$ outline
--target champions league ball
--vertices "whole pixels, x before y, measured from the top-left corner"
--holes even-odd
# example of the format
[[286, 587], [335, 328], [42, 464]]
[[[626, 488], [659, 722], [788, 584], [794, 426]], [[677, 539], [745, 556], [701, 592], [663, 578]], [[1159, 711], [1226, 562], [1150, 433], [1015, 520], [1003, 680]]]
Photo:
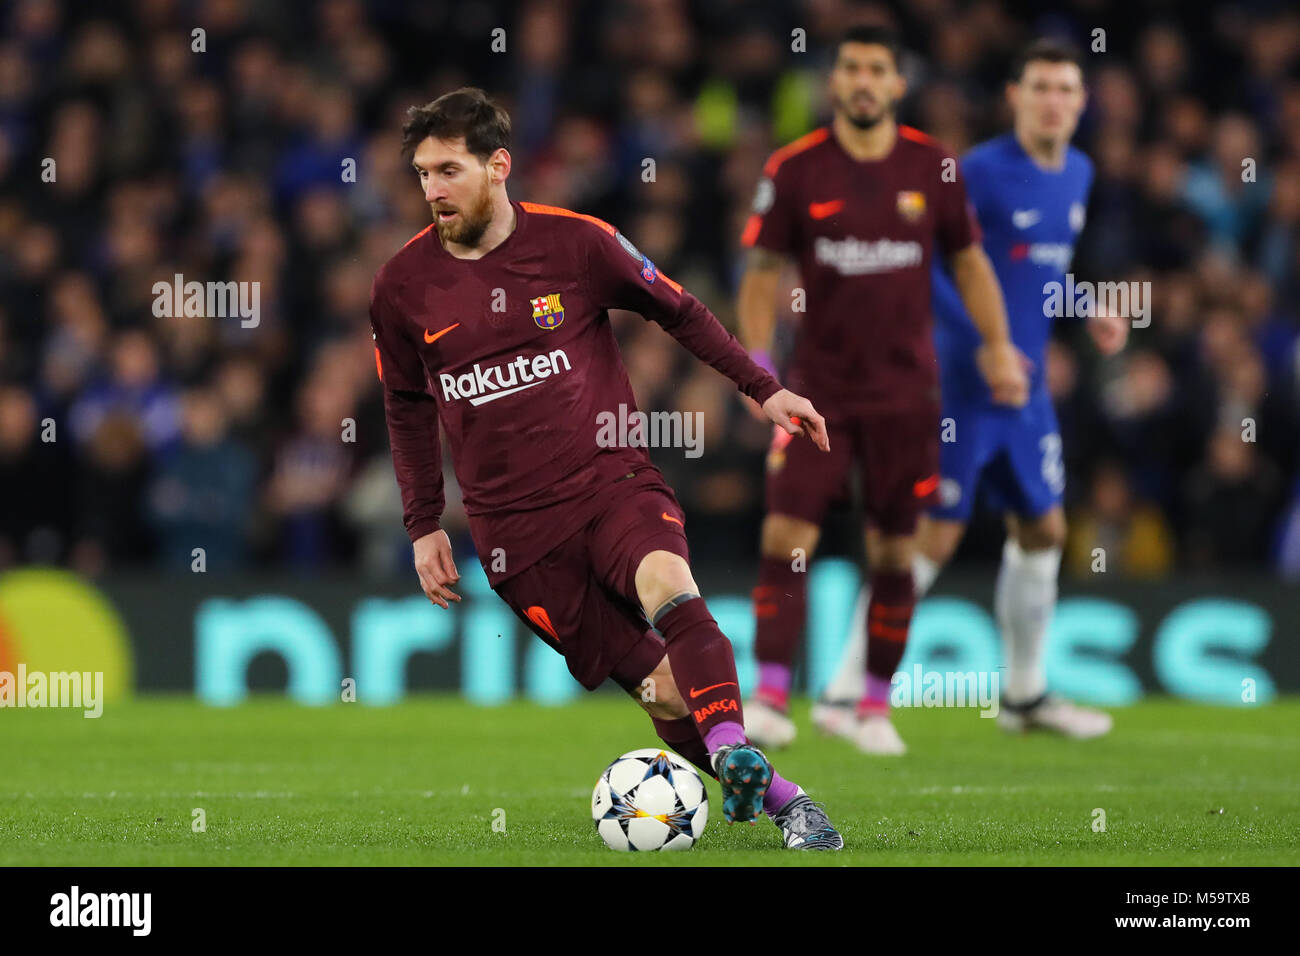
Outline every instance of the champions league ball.
[[626, 753], [610, 764], [598, 780], [592, 796], [592, 814], [598, 833], [611, 849], [622, 851], [684, 850], [692, 847], [704, 830], [708, 816], [708, 796], [703, 782], [694, 767], [678, 756], [659, 749], [647, 748]]

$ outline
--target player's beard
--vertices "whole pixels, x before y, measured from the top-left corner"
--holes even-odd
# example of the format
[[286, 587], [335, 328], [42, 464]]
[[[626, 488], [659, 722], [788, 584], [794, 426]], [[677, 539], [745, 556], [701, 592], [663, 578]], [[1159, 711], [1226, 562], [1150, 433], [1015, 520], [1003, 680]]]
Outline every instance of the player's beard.
[[835, 105], [839, 112], [856, 128], [863, 131], [871, 129], [893, 114], [895, 104], [888, 101], [879, 104], [877, 112], [873, 114], [856, 112], [850, 107], [850, 101], [837, 97]]
[[459, 214], [451, 223], [445, 223], [439, 218], [435, 209], [435, 227], [440, 240], [444, 245], [450, 242], [467, 247], [475, 247], [491, 223], [493, 210], [490, 185], [485, 174], [481, 191], [474, 199], [470, 207], [456, 210]]

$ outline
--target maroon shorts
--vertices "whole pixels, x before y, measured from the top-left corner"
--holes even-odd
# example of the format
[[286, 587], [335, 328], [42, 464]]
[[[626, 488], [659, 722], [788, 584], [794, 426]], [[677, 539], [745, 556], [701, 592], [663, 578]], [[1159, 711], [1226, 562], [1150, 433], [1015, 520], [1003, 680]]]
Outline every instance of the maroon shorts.
[[831, 504], [848, 497], [853, 463], [858, 462], [861, 496], [868, 523], [886, 535], [900, 536], [913, 534], [919, 514], [932, 503], [938, 486], [939, 442], [939, 406], [914, 409], [856, 414], [826, 420], [831, 452], [821, 452], [808, 438], [792, 437], [776, 426], [767, 459], [766, 512], [788, 515], [820, 526]]
[[493, 588], [535, 634], [564, 656], [571, 675], [588, 690], [594, 690], [608, 677], [629, 691], [637, 688], [666, 655], [664, 642], [645, 618], [635, 588], [635, 572], [642, 559], [652, 551], [666, 550], [689, 560], [683, 512], [673, 493], [656, 473], [645, 472], [610, 487], [607, 506], [585, 526], [532, 565]]

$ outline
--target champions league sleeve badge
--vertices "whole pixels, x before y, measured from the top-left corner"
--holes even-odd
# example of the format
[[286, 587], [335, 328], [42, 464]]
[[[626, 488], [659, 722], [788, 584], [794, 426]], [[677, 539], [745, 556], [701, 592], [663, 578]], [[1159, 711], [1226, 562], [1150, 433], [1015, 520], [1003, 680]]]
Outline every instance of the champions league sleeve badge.
[[640, 271], [641, 276], [647, 284], [653, 284], [657, 277], [657, 269], [651, 260], [646, 256], [629, 240], [621, 232], [615, 231], [615, 236], [621, 246], [632, 258], [641, 262], [642, 267]]

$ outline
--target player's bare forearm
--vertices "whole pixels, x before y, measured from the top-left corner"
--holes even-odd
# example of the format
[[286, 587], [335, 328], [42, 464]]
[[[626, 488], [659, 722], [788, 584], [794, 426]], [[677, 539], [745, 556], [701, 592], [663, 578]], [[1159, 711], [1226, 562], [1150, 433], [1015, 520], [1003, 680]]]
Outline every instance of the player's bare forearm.
[[951, 263], [954, 280], [966, 308], [983, 341], [976, 355], [977, 364], [991, 391], [994, 402], [1015, 407], [1023, 406], [1028, 400], [1028, 361], [1011, 341], [1004, 300], [993, 267], [982, 247], [976, 242], [953, 255]]
[[[738, 329], [740, 340], [756, 363], [775, 376], [776, 369], [771, 350], [776, 322], [776, 299], [784, 258], [775, 252], [759, 247], [749, 249], [744, 275], [741, 280], [737, 303]], [[766, 414], [756, 401], [747, 401], [746, 406], [753, 417], [761, 421], [766, 420]]]
[[784, 257], [765, 249], [756, 247], [749, 250], [745, 271], [741, 280], [737, 303], [738, 328], [740, 341], [750, 353], [765, 352], [771, 348], [776, 321], [776, 297]]
[[968, 313], [986, 346], [1011, 341], [1004, 299], [992, 265], [981, 245], [975, 243], [953, 255], [951, 264], [954, 281]]

